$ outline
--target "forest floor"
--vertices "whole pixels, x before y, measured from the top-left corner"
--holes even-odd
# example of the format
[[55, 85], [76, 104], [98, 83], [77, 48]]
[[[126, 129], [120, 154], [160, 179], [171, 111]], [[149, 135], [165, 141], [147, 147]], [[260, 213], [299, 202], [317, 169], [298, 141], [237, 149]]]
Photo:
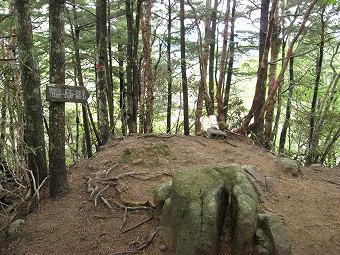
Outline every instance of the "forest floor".
[[[145, 245], [138, 254], [158, 255], [170, 255], [168, 251], [163, 251], [162, 239], [156, 233], [151, 241], [150, 237], [157, 230], [158, 224], [157, 216], [150, 219], [152, 214], [149, 210], [126, 210], [121, 206], [151, 206], [153, 198], [153, 190], [162, 183], [170, 179], [173, 172], [182, 167], [199, 166], [215, 166], [233, 163], [255, 166], [262, 176], [270, 176], [276, 184], [276, 193], [267, 195], [267, 208], [283, 217], [292, 240], [292, 255], [340, 255], [340, 169], [330, 169], [322, 167], [315, 169], [302, 167], [302, 174], [297, 178], [277, 171], [274, 162], [275, 156], [261, 148], [253, 146], [252, 141], [245, 141], [235, 136], [222, 140], [209, 139], [204, 137], [164, 136], [157, 137], [131, 136], [124, 140], [113, 140], [92, 159], [82, 161], [69, 169], [68, 176], [70, 188], [68, 193], [55, 199], [44, 198], [37, 209], [24, 218], [25, 222], [22, 233], [17, 240], [9, 242], [1, 242], [5, 235], [0, 232], [0, 254], [40, 255], [134, 254], [131, 249]], [[97, 181], [110, 179], [112, 185], [89, 202], [88, 182], [93, 184], [96, 179], [101, 191], [107, 183]], [[162, 141], [170, 147], [170, 154], [160, 156], [147, 149], [155, 143]], [[220, 254], [229, 254], [228, 244], [223, 244]], [[111, 210], [100, 198], [102, 196], [111, 206]], [[145, 220], [148, 221], [138, 227], [134, 226]], [[135, 227], [129, 231], [121, 233], [131, 227]]]

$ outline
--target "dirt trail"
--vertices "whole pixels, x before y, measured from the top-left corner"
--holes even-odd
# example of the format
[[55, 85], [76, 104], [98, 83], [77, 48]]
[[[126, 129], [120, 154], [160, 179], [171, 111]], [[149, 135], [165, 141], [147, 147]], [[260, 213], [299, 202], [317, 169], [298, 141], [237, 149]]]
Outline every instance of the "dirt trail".
[[[91, 160], [83, 161], [69, 171], [70, 193], [56, 199], [46, 199], [41, 202], [40, 207], [25, 218], [26, 222], [22, 236], [8, 246], [2, 245], [0, 254], [36, 255], [101, 254], [113, 254], [120, 251], [127, 251], [129, 246], [145, 242], [147, 237], [156, 230], [158, 222], [156, 218], [126, 233], [119, 232], [151, 217], [148, 210], [128, 211], [125, 224], [121, 230], [124, 220], [124, 210], [115, 205], [117, 195], [113, 188], [109, 187], [102, 194], [112, 206], [112, 211], [99, 200], [96, 208], [93, 201], [88, 201], [89, 195], [86, 191], [87, 187], [85, 183], [88, 178], [97, 179], [102, 178], [108, 169], [113, 169], [107, 174], [106, 179], [130, 172], [141, 173], [140, 177], [156, 177], [149, 180], [136, 179], [132, 176], [126, 176], [120, 179], [117, 187], [122, 191], [120, 200], [130, 204], [152, 203], [152, 193], [154, 188], [171, 178], [171, 174], [177, 169], [183, 167], [205, 165], [223, 165], [233, 163], [256, 166], [262, 176], [271, 176], [276, 185], [276, 194], [268, 195], [267, 200], [268, 207], [274, 212], [283, 217], [293, 241], [292, 255], [340, 255], [340, 184], [340, 169], [318, 168], [320, 169], [302, 168], [302, 175], [296, 178], [279, 172], [275, 169], [274, 156], [270, 153], [260, 148], [254, 147], [251, 142], [245, 142], [233, 137], [226, 141], [208, 139], [203, 137], [185, 137], [179, 136], [165, 137], [139, 137], [135, 136], [121, 141], [114, 141]], [[139, 254], [160, 255], [169, 253], [160, 251], [161, 240], [157, 235], [151, 244]], [[170, 154], [158, 156], [145, 149], [162, 140], [170, 149]], [[133, 152], [127, 155], [127, 151]]]

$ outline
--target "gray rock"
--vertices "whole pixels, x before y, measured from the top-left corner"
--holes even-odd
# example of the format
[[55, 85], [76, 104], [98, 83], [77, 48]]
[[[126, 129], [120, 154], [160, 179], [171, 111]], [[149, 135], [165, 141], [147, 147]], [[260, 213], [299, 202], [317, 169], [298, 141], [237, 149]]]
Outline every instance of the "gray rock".
[[164, 183], [161, 186], [154, 190], [153, 199], [154, 197], [154, 203], [157, 210], [161, 210], [162, 209], [165, 202], [171, 195], [172, 187], [172, 180], [169, 181]]
[[258, 201], [256, 193], [244, 174], [238, 172], [235, 177], [234, 184], [232, 191], [232, 209], [233, 213], [232, 228], [232, 254], [237, 255], [244, 255], [248, 254], [251, 249], [257, 226], [257, 211]]
[[263, 231], [267, 237], [270, 242], [271, 247], [273, 247], [269, 254], [272, 255], [291, 255], [291, 248], [292, 242], [287, 230], [280, 218], [274, 214], [258, 214], [258, 222], [259, 226]]
[[275, 183], [271, 177], [265, 177], [266, 191], [268, 192], [275, 193], [276, 191], [276, 187]]
[[269, 238], [266, 235], [264, 231], [260, 228], [256, 230], [255, 247], [255, 252], [254, 250], [255, 255], [268, 255], [273, 254], [274, 249], [270, 242]]
[[314, 169], [322, 168], [322, 165], [320, 164], [313, 164], [310, 166], [313, 170]]
[[261, 188], [265, 189], [264, 180], [262, 176], [261, 176], [256, 168], [252, 166], [246, 165], [248, 166], [243, 166], [242, 168], [246, 173], [248, 176], [255, 180], [257, 180], [261, 182], [263, 182], [263, 187]]
[[16, 239], [20, 234], [22, 232], [23, 226], [25, 222], [23, 219], [19, 219], [13, 222], [12, 222], [8, 230], [7, 231], [8, 238], [11, 240]]
[[294, 176], [298, 176], [301, 172], [301, 171], [300, 167], [296, 161], [288, 158], [279, 158], [275, 163], [278, 170], [283, 172], [288, 173]]
[[252, 185], [258, 196], [259, 202], [262, 203], [266, 202], [265, 194], [266, 188], [265, 180], [259, 173], [257, 169], [251, 166], [243, 166], [242, 168], [245, 172], [248, 179]]
[[160, 232], [166, 242], [166, 246], [177, 254], [182, 255], [214, 255], [218, 254], [218, 245], [227, 203], [227, 191], [219, 174], [210, 168], [189, 168], [176, 171], [173, 180], [171, 198], [167, 199], [164, 205], [160, 226]]

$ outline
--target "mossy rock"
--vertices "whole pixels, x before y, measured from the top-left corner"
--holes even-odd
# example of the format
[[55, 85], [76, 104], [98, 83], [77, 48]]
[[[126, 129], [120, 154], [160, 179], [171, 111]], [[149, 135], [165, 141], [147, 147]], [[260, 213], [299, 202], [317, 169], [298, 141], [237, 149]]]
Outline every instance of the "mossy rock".
[[123, 162], [127, 163], [132, 162], [136, 155], [137, 151], [135, 148], [127, 148], [123, 150], [122, 158]]
[[170, 148], [167, 144], [162, 141], [158, 141], [160, 142], [153, 143], [149, 148], [148, 146], [147, 151], [154, 155], [159, 155], [168, 156], [170, 153]]

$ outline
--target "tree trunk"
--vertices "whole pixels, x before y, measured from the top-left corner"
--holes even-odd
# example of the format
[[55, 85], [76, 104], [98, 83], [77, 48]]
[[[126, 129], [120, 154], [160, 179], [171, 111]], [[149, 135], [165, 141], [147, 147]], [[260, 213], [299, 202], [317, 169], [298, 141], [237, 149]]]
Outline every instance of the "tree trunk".
[[[270, 47], [270, 40], [266, 43], [268, 35], [271, 39], [272, 30], [269, 30], [274, 28], [275, 19], [275, 15], [279, 1], [274, 1], [273, 0], [271, 14], [274, 10], [274, 13], [270, 19], [273, 25], [268, 28], [268, 20], [270, 0], [262, 0], [261, 4], [260, 33], [259, 56], [259, 67], [258, 71], [260, 80], [259, 81], [260, 84], [256, 85], [261, 87], [258, 95], [257, 104], [258, 104], [254, 111], [254, 118], [257, 119], [260, 114], [261, 109], [263, 106], [265, 101], [266, 87], [267, 76], [268, 66], [268, 61], [265, 65], [265, 67], [261, 66], [263, 58], [267, 58], [267, 61], [269, 56], [264, 56], [264, 54], [268, 54], [268, 51]], [[258, 125], [251, 129], [251, 133], [252, 131], [256, 136], [258, 141], [263, 145], [264, 139], [264, 124], [262, 120]], [[275, 10], [272, 9], [275, 3]], [[265, 70], [261, 70], [264, 68]]]
[[[264, 114], [267, 110], [268, 105], [273, 101], [276, 94], [277, 89], [281, 86], [282, 81], [289, 62], [292, 55], [294, 45], [304, 29], [305, 25], [312, 10], [318, 0], [313, 0], [310, 4], [303, 18], [303, 20], [298, 31], [292, 40], [287, 51], [286, 57], [282, 65], [282, 67], [273, 87], [273, 89], [269, 95], [268, 96], [265, 103], [262, 108], [260, 114], [257, 119], [255, 119], [253, 127], [254, 126], [258, 125], [263, 121], [264, 115]], [[238, 131], [242, 133], [246, 134], [250, 122], [253, 116], [252, 111], [250, 111], [250, 113], [246, 116], [244, 121], [241, 127]]]
[[187, 83], [186, 64], [185, 41], [185, 25], [184, 23], [185, 17], [184, 0], [180, 0], [180, 38], [181, 58], [181, 66], [182, 80], [183, 100], [183, 104], [184, 124], [184, 135], [189, 135], [189, 117], [188, 98], [188, 87]]
[[167, 79], [168, 83], [167, 92], [167, 131], [168, 135], [171, 131], [171, 127], [172, 99], [172, 74], [171, 53], [171, 44], [172, 42], [171, 37], [172, 17], [172, 9], [173, 5], [170, 0], [168, 0], [168, 16], [167, 37]]
[[218, 4], [219, 6], [219, 2], [218, 0], [214, 0], [214, 6], [211, 11], [211, 27], [210, 32], [208, 36], [209, 40], [209, 93], [211, 101], [211, 109], [212, 107], [210, 114], [214, 114], [214, 100], [215, 88], [214, 90], [215, 84], [215, 70], [214, 66], [215, 60], [215, 54], [216, 34], [217, 13]]
[[134, 41], [133, 48], [133, 97], [133, 113], [132, 118], [133, 116], [133, 122], [136, 123], [136, 131], [134, 132], [137, 132], [137, 123], [138, 107], [140, 87], [140, 70], [141, 70], [138, 59], [139, 39], [140, 30], [141, 10], [142, 2], [144, 1], [137, 1], [136, 6], [136, 11], [135, 24], [133, 36], [133, 43]]
[[[266, 37], [265, 43], [263, 49], [263, 53], [260, 46], [260, 55], [262, 55], [262, 59], [259, 64], [258, 71], [258, 75], [256, 84], [255, 93], [252, 104], [251, 108], [248, 114], [245, 118], [243, 123], [239, 130], [239, 131], [247, 135], [248, 131], [248, 127], [251, 120], [255, 115], [256, 120], [263, 105], [263, 85], [265, 81], [267, 71], [268, 61], [268, 57], [270, 45], [270, 40], [273, 29], [273, 23], [278, 1], [274, 0], [271, 8], [269, 20], [269, 27], [267, 32]], [[258, 140], [261, 141], [261, 134], [263, 121], [258, 120], [257, 126], [252, 127], [252, 130], [257, 137]]]
[[[120, 94], [120, 102], [119, 100], [121, 119], [121, 125], [122, 135], [125, 136], [126, 136], [127, 132], [127, 121], [126, 102], [126, 91], [125, 87], [124, 70], [124, 59], [121, 55], [118, 58], [119, 70], [119, 74]], [[123, 48], [121, 44], [118, 44], [118, 50], [119, 52], [123, 52]]]
[[31, 19], [29, 9], [30, 5], [30, 1], [22, 1], [16, 0], [15, 3], [16, 16], [17, 32], [17, 41], [19, 53], [19, 59], [21, 74], [21, 81], [24, 99], [25, 121], [25, 131], [24, 131], [26, 146], [26, 152], [28, 167], [33, 173], [36, 182], [39, 184], [47, 177], [47, 168], [45, 142], [43, 120], [43, 112], [40, 87], [41, 85], [38, 67], [36, 59], [32, 54], [33, 50], [33, 37]]
[[318, 58], [316, 61], [316, 76], [314, 86], [313, 97], [311, 106], [310, 119], [310, 125], [308, 147], [308, 154], [306, 160], [306, 164], [309, 165], [315, 162], [318, 155], [317, 149], [318, 145], [318, 141], [319, 139], [314, 132], [315, 126], [316, 113], [318, 94], [319, 87], [320, 83], [321, 75], [323, 60], [325, 40], [325, 25], [324, 16], [325, 8], [322, 9], [320, 20], [321, 18], [320, 40], [320, 44]]
[[226, 122], [227, 120], [228, 113], [229, 107], [229, 103], [231, 84], [233, 72], [234, 57], [235, 49], [235, 40], [234, 42], [235, 35], [235, 31], [236, 11], [236, 0], [233, 0], [233, 4], [231, 18], [231, 24], [229, 46], [229, 56], [227, 68], [227, 77], [225, 86], [224, 91], [224, 118]]
[[115, 133], [114, 126], [115, 128], [114, 113], [114, 97], [113, 90], [114, 88], [112, 72], [113, 73], [112, 53], [111, 32], [111, 15], [110, 0], [107, 0], [107, 22], [108, 20], [107, 29], [108, 55], [109, 57], [107, 71], [107, 93], [108, 99], [109, 119], [109, 127], [112, 135], [116, 134]]
[[[50, 103], [49, 132], [49, 158], [50, 180], [50, 195], [55, 196], [63, 193], [67, 191], [68, 187], [65, 156], [65, 103], [52, 102]], [[51, 84], [65, 84], [65, 58], [64, 35], [64, 20], [65, 0], [56, 1], [52, 0], [49, 0], [49, 14], [50, 48], [50, 75], [49, 79]]]
[[225, 122], [224, 108], [224, 104], [222, 96], [222, 87], [225, 79], [226, 69], [227, 50], [228, 40], [228, 33], [230, 10], [230, 6], [231, 0], [227, 0], [227, 4], [226, 9], [224, 20], [223, 44], [222, 48], [220, 64], [219, 71], [219, 78], [217, 84], [216, 95], [217, 107], [217, 111], [218, 115], [217, 117], [218, 121], [222, 121]]
[[289, 77], [290, 80], [289, 85], [288, 96], [286, 110], [286, 114], [285, 118], [281, 132], [279, 143], [279, 151], [280, 153], [284, 152], [285, 143], [286, 141], [287, 131], [290, 125], [291, 109], [291, 104], [293, 94], [294, 82], [294, 58], [292, 57], [290, 58]]
[[[199, 89], [197, 99], [197, 103], [195, 115], [195, 135], [200, 134], [201, 129], [200, 118], [203, 113], [203, 101], [205, 100], [207, 115], [213, 114], [212, 109], [212, 103], [207, 87], [207, 69], [208, 63], [209, 49], [208, 36], [210, 32], [210, 15], [207, 16], [205, 22], [205, 38], [203, 44], [203, 38], [195, 8], [189, 0], [188, 2], [194, 14], [196, 28], [198, 33], [198, 41], [199, 45], [198, 50], [199, 55], [200, 73]], [[209, 1], [206, 2], [206, 6], [208, 9], [211, 5]]]
[[[281, 45], [281, 41], [279, 37], [280, 31], [280, 25], [279, 21], [276, 17], [274, 18], [273, 31], [271, 41], [271, 61], [269, 70], [268, 89], [268, 93], [270, 94], [273, 87], [274, 86], [276, 77], [277, 61], [280, 50]], [[272, 140], [273, 136], [272, 135], [272, 131], [274, 111], [274, 101], [272, 101], [272, 102], [268, 107], [265, 118], [265, 140], [264, 144], [266, 149], [270, 150], [271, 149], [273, 145]]]
[[151, 133], [153, 129], [153, 103], [154, 99], [153, 86], [153, 71], [152, 67], [151, 48], [151, 14], [152, 4], [151, 0], [145, 0], [145, 17], [142, 21], [144, 25], [142, 30], [142, 34], [144, 47], [143, 49], [144, 53], [144, 76], [143, 83], [146, 89], [146, 109], [145, 128], [146, 126], [145, 133]]
[[106, 72], [107, 68], [107, 26], [106, 28], [107, 13], [106, 0], [96, 0], [96, 11], [97, 21], [96, 25], [97, 35], [97, 61], [96, 65], [97, 71], [97, 88], [98, 116], [98, 126], [100, 134], [102, 145], [104, 145], [108, 142], [110, 133], [107, 104], [107, 88], [108, 90], [107, 81], [107, 76]]
[[[74, 29], [71, 29], [72, 37], [74, 45], [75, 65], [78, 83], [79, 86], [84, 87], [84, 83], [83, 79], [80, 54], [79, 48], [80, 34], [80, 28], [77, 22], [78, 17], [76, 11], [75, 6], [73, 6], [73, 14], [75, 22], [75, 24]], [[86, 103], [82, 103], [82, 112], [83, 124], [85, 135], [86, 149], [87, 157], [90, 158], [93, 156], [92, 149], [91, 133], [90, 129], [89, 120], [86, 107]], [[75, 3], [75, 0], [73, 0], [73, 3]]]

